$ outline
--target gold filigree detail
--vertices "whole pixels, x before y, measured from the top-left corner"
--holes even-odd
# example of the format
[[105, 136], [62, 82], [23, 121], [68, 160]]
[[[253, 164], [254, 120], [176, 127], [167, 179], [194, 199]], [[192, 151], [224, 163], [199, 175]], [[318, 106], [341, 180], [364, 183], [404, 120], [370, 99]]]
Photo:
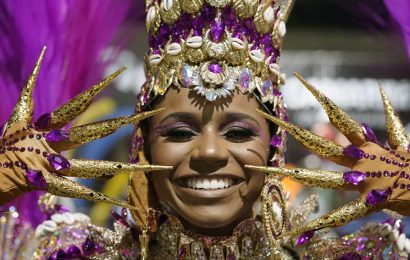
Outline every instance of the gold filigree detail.
[[160, 6], [159, 12], [162, 20], [164, 23], [171, 24], [175, 23], [179, 18], [181, 11], [181, 9], [180, 4], [178, 0], [162, 0]]
[[205, 0], [208, 4], [214, 7], [218, 8], [222, 8], [226, 6], [231, 4], [232, 0]]
[[256, 30], [260, 33], [264, 34], [268, 33], [272, 31], [275, 19], [275, 14], [272, 4], [273, 3], [268, 2], [259, 6], [254, 18], [255, 26]]
[[256, 12], [259, 5], [259, 1], [251, 0], [233, 0], [233, 7], [237, 15], [242, 18], [248, 18], [254, 16]]
[[226, 29], [225, 32], [224, 39], [222, 42], [216, 43], [210, 40], [210, 29], [208, 29], [205, 34], [204, 37], [204, 41], [203, 50], [206, 51], [209, 56], [210, 57], [216, 59], [223, 59], [227, 52], [228, 53], [231, 49], [231, 38], [230, 34]]
[[180, 0], [181, 8], [183, 11], [187, 13], [192, 14], [196, 13], [200, 11], [204, 3], [204, 0]]
[[146, 20], [146, 28], [148, 32], [154, 33], [157, 31], [161, 24], [161, 19], [159, 11], [159, 7], [158, 4], [156, 4], [148, 8]]
[[317, 211], [319, 206], [318, 197], [319, 196], [315, 193], [309, 196], [296, 206], [290, 213], [290, 217], [289, 221], [292, 226], [298, 226], [306, 222], [309, 216]]

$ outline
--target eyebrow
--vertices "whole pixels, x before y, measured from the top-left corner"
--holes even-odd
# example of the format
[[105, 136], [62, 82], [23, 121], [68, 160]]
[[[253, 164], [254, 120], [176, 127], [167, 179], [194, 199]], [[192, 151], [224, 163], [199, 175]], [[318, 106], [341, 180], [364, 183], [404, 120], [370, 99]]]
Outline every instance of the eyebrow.
[[198, 121], [196, 115], [191, 113], [185, 112], [176, 112], [168, 115], [159, 122], [161, 123], [169, 119], [170, 118], [175, 118], [179, 120], [184, 121], [193, 122]]
[[229, 122], [235, 121], [239, 121], [245, 119], [250, 120], [257, 124], [260, 128], [260, 125], [258, 121], [253, 117], [247, 114], [241, 113], [232, 113], [227, 112], [229, 113], [225, 113], [224, 117], [224, 121], [231, 121]]

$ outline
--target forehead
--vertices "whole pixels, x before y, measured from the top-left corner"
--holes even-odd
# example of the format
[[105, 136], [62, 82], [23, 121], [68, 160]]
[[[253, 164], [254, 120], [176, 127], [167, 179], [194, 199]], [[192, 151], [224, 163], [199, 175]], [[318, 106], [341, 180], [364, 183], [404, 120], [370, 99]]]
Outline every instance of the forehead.
[[166, 110], [158, 115], [160, 120], [165, 117], [173, 113], [179, 112], [192, 113], [204, 122], [221, 118], [227, 113], [237, 113], [246, 114], [252, 117], [256, 120], [265, 121], [265, 119], [255, 110], [261, 107], [260, 106], [257, 100], [252, 95], [239, 93], [239, 91], [234, 93], [226, 98], [223, 98], [210, 102], [203, 97], [197, 94], [193, 90], [186, 88], [170, 88], [164, 96], [164, 97], [156, 106], [156, 108], [166, 108]]

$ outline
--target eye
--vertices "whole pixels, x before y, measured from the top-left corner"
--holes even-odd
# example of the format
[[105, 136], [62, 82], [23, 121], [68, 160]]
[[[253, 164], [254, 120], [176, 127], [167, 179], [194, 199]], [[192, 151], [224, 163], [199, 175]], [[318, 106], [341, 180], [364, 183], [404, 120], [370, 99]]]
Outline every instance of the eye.
[[225, 131], [224, 135], [227, 140], [233, 142], [244, 142], [248, 141], [253, 137], [257, 135], [251, 130], [246, 128], [240, 127], [231, 127]]
[[174, 142], [186, 142], [191, 140], [196, 134], [193, 130], [187, 127], [179, 127], [168, 130], [165, 134], [160, 135], [167, 138], [167, 140]]

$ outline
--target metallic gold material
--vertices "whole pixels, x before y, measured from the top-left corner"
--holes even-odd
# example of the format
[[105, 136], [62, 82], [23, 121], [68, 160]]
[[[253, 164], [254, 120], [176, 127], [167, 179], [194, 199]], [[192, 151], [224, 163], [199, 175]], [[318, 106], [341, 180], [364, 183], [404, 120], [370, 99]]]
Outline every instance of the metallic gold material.
[[233, 1], [231, 0], [205, 0], [208, 4], [214, 7], [218, 8], [222, 8], [228, 5]]
[[311, 84], [305, 80], [302, 76], [297, 73], [293, 73], [301, 82], [314, 96], [317, 99], [324, 109], [333, 125], [339, 130], [351, 141], [355, 144], [361, 146], [366, 140], [362, 128], [361, 124], [357, 123], [353, 118], [341, 109], [331, 100], [318, 90]]
[[226, 54], [231, 50], [231, 38], [230, 34], [226, 29], [225, 32], [225, 39], [221, 42], [216, 43], [210, 40], [210, 29], [209, 29], [205, 32], [204, 37], [204, 41], [203, 50], [207, 52], [208, 56], [215, 59], [223, 59]]
[[148, 231], [144, 229], [139, 237], [140, 247], [140, 256], [141, 260], [147, 260], [148, 258], [149, 240], [149, 236], [147, 232]]
[[51, 123], [49, 127], [50, 129], [55, 128], [61, 128], [66, 124], [74, 119], [88, 108], [94, 97], [99, 93], [110, 83], [119, 75], [126, 69], [126, 67], [122, 67], [99, 83], [95, 85], [91, 88], [83, 92], [75, 97], [65, 104], [54, 111], [51, 115]]
[[343, 147], [331, 141], [317, 135], [306, 130], [296, 126], [292, 124], [279, 119], [260, 110], [256, 110], [266, 118], [278, 125], [286, 130], [305, 147], [313, 152], [317, 153], [319, 155], [332, 160], [339, 160], [344, 157], [343, 152]]
[[289, 223], [290, 221], [291, 226], [298, 226], [306, 222], [309, 216], [313, 213], [317, 212], [319, 207], [318, 196], [315, 192], [305, 199], [300, 203], [293, 209], [292, 210], [291, 209]]
[[233, 0], [233, 7], [237, 15], [242, 18], [248, 18], [253, 16], [256, 12], [259, 5], [259, 1], [247, 0]]
[[314, 187], [318, 187], [334, 189], [339, 187], [345, 183], [343, 179], [343, 173], [341, 172], [320, 170], [311, 170], [300, 168], [295, 168], [291, 169], [271, 167], [259, 166], [245, 165], [245, 169], [246, 168], [267, 173], [271, 174], [278, 175], [278, 177], [289, 177], [305, 185]]
[[295, 2], [295, 0], [285, 0], [288, 2], [285, 4], [281, 4], [281, 13], [282, 13], [281, 17], [282, 21], [287, 22], [287, 21], [294, 6]]
[[173, 168], [172, 166], [166, 166], [143, 164], [138, 164], [118, 162], [96, 160], [70, 159], [70, 167], [67, 171], [63, 171], [63, 173], [67, 173], [67, 175], [80, 178], [95, 178], [108, 177], [120, 174], [128, 173], [136, 171], [143, 171], [145, 172], [161, 170], [169, 170]]
[[204, 0], [180, 0], [181, 7], [182, 11], [183, 11], [187, 13], [192, 14], [196, 13], [200, 11], [204, 3]]
[[265, 3], [260, 5], [258, 8], [254, 18], [255, 26], [256, 30], [260, 33], [265, 34], [269, 32], [273, 29], [275, 17], [275, 13], [271, 2], [267, 2]]
[[389, 144], [394, 148], [400, 146], [407, 150], [410, 144], [408, 136], [406, 131], [399, 117], [395, 112], [392, 105], [391, 105], [390, 101], [385, 93], [383, 87], [379, 81], [379, 87], [383, 102], [384, 106], [386, 124]]
[[82, 185], [61, 176], [54, 174], [49, 174], [44, 176], [46, 180], [48, 186], [47, 191], [54, 195], [66, 197], [83, 199], [98, 202], [105, 202], [110, 204], [119, 206], [135, 210], [136, 208], [130, 205], [126, 202], [109, 197], [99, 192], [94, 191]]
[[33, 106], [34, 106], [32, 97], [34, 88], [35, 88], [36, 82], [46, 49], [44, 46], [39, 57], [30, 76], [29, 77], [27, 82], [21, 93], [20, 97], [12, 113], [12, 115], [8, 121], [6, 128], [8, 129], [14, 124], [19, 121], [31, 122], [33, 113]]
[[161, 18], [159, 12], [159, 7], [157, 3], [149, 8], [147, 12], [146, 23], [146, 28], [148, 32], [152, 32], [154, 33], [157, 31], [161, 24]]
[[216, 85], [220, 85], [224, 83], [226, 81], [227, 77], [228, 68], [225, 63], [221, 64], [222, 68], [223, 71], [220, 73], [214, 73], [210, 71], [209, 70], [208, 68], [210, 64], [210, 62], [204, 62], [201, 68], [201, 74], [202, 80], [208, 84], [212, 87]]
[[90, 124], [75, 127], [70, 130], [69, 135], [69, 140], [74, 143], [81, 144], [90, 142], [108, 135], [114, 132], [121, 127], [130, 124], [134, 124], [141, 120], [151, 116], [159, 113], [165, 109], [156, 109], [156, 110], [145, 112], [130, 116], [126, 116], [102, 121]]
[[178, 0], [161, 0], [159, 11], [161, 18], [161, 19], [164, 23], [171, 24], [175, 23], [179, 18], [181, 11], [181, 9], [180, 4]]
[[372, 206], [367, 205], [363, 200], [357, 199], [339, 208], [332, 211], [324, 216], [302, 225], [294, 228], [283, 236], [290, 236], [292, 237], [305, 232], [313, 230], [320, 230], [318, 229], [337, 227], [345, 224], [352, 221], [360, 218], [364, 216], [368, 213]]

